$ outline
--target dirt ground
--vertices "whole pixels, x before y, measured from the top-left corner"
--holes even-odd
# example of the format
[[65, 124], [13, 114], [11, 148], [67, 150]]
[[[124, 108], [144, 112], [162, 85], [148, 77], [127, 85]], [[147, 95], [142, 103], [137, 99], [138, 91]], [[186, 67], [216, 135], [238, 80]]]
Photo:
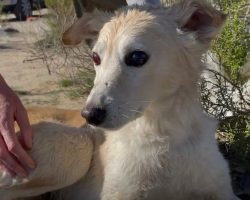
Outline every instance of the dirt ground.
[[[66, 89], [59, 86], [58, 82], [61, 78], [55, 74], [49, 75], [46, 67], [41, 60], [27, 61], [29, 59], [34, 43], [43, 37], [44, 30], [47, 29], [44, 17], [38, 17], [32, 21], [20, 22], [15, 21], [14, 15], [9, 15], [7, 16], [0, 16], [0, 72], [8, 83], [16, 92], [20, 97], [25, 106], [50, 106], [69, 109], [82, 109], [84, 100], [82, 99], [70, 99], [66, 92]], [[46, 15], [46, 9], [41, 13]]]

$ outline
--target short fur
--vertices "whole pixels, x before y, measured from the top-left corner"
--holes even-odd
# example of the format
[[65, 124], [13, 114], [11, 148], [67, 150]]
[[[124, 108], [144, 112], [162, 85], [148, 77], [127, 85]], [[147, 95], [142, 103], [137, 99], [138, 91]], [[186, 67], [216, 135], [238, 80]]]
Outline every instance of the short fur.
[[[35, 143], [32, 153], [38, 162], [38, 167], [24, 183], [20, 179], [15, 181], [5, 174], [2, 178], [2, 182], [13, 182], [12, 188], [0, 190], [0, 196], [5, 200], [12, 200], [17, 198], [37, 195], [50, 191], [61, 189], [53, 194], [57, 199], [74, 200], [190, 200], [237, 200], [232, 190], [228, 166], [218, 149], [215, 134], [217, 122], [204, 114], [199, 101], [199, 94], [197, 85], [201, 73], [205, 66], [200, 62], [202, 54], [206, 52], [212, 39], [218, 34], [225, 20], [225, 16], [203, 1], [191, 0], [181, 2], [169, 8], [140, 6], [125, 7], [114, 14], [102, 14], [97, 12], [91, 16], [84, 16], [63, 35], [63, 43], [76, 45], [83, 40], [90, 39], [95, 41], [93, 50], [99, 54], [102, 61], [100, 66], [96, 66], [96, 76], [93, 88], [86, 104], [105, 108], [107, 112], [107, 117], [104, 123], [97, 128], [93, 127], [79, 130], [57, 124], [42, 123], [35, 128]], [[126, 66], [123, 59], [127, 53], [139, 49], [148, 53], [150, 57], [147, 63], [139, 68]]]

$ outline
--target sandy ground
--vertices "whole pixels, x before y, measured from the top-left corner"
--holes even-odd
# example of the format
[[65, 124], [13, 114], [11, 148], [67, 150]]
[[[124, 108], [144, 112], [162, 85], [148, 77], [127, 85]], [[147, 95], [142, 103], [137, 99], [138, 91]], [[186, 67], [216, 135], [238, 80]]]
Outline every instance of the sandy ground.
[[[13, 15], [8, 15], [8, 20], [3, 23], [0, 20], [0, 72], [12, 88], [17, 92], [25, 106], [51, 106], [70, 109], [80, 109], [83, 105], [83, 99], [70, 99], [67, 94], [65, 88], [61, 88], [57, 82], [61, 79], [55, 74], [49, 75], [46, 66], [39, 60], [26, 62], [24, 61], [30, 57], [32, 48], [35, 42], [43, 37], [43, 33], [46, 28], [45, 18], [38, 18], [34, 21], [20, 22], [16, 22]], [[12, 28], [17, 30], [19, 32], [13, 33], [7, 33], [5, 28]], [[4, 17], [1, 15], [0, 19]]]

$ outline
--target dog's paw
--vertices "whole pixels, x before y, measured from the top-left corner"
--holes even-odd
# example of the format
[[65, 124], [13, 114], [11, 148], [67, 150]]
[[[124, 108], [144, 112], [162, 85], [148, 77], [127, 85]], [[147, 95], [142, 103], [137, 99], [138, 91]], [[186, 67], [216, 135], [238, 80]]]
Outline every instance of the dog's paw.
[[17, 177], [13, 177], [11, 174], [6, 171], [0, 171], [0, 188], [8, 188], [18, 185], [26, 183], [29, 180], [27, 179]]

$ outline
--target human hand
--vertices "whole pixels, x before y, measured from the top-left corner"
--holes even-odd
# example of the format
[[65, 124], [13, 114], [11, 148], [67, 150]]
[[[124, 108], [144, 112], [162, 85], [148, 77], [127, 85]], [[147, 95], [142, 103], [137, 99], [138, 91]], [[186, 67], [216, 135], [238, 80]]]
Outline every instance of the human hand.
[[[35, 168], [35, 164], [31, 157], [26, 151], [27, 150], [32, 148], [32, 131], [29, 122], [26, 110], [25, 109], [17, 95], [9, 88], [7, 84], [4, 80], [0, 74], [0, 170], [6, 170], [14, 176], [27, 177], [27, 167], [31, 168], [31, 169]], [[14, 122], [16, 121], [20, 129], [20, 134], [19, 138], [15, 133]]]

